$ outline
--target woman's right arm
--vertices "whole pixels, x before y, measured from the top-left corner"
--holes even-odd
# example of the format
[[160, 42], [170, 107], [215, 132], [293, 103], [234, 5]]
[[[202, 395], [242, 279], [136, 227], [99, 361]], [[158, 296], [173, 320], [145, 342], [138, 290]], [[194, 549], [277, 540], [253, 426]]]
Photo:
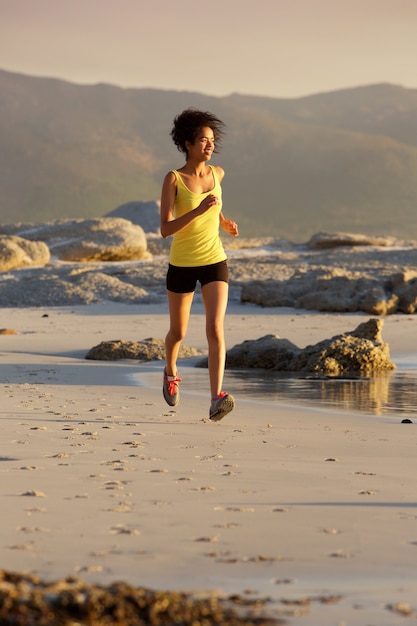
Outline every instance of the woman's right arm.
[[163, 238], [173, 235], [176, 231], [175, 227], [174, 212], [174, 206], [176, 194], [176, 180], [173, 172], [169, 172], [164, 179], [161, 193], [160, 214], [160, 231]]
[[178, 218], [174, 218], [174, 207], [176, 195], [176, 179], [173, 172], [169, 172], [164, 178], [161, 195], [160, 216], [160, 231], [163, 238], [171, 236], [183, 229], [197, 217], [202, 214], [218, 202], [216, 197], [212, 193], [202, 201], [199, 206]]

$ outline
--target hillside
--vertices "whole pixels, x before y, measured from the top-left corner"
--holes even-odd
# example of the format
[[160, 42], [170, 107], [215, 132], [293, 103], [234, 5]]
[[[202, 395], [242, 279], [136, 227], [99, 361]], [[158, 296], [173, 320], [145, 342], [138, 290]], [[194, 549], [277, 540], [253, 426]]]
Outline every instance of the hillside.
[[195, 93], [146, 89], [124, 89], [105, 84], [82, 86], [55, 79], [37, 78], [0, 71], [0, 135], [2, 139], [0, 157], [0, 222], [38, 222], [56, 218], [102, 216], [128, 201], [158, 199], [163, 175], [169, 168], [182, 166], [183, 158], [171, 143], [169, 134], [173, 117], [184, 108], [191, 106], [212, 110], [227, 123], [228, 131], [221, 154], [212, 159], [225, 167], [224, 196], [226, 213], [238, 221], [243, 235], [275, 235], [303, 242], [318, 230], [342, 230], [415, 239], [415, 212], [417, 204], [417, 91], [391, 85], [376, 85], [288, 100], [239, 95], [217, 98]]

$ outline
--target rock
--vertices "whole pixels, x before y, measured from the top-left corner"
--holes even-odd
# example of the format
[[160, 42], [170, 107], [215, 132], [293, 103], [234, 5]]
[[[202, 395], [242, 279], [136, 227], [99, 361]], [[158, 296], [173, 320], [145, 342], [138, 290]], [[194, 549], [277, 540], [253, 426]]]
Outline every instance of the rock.
[[417, 272], [413, 271], [409, 271], [395, 275], [393, 279], [394, 289], [395, 294], [398, 300], [398, 309], [405, 313], [415, 313], [417, 309]]
[[7, 271], [23, 267], [40, 265], [44, 265], [48, 263], [50, 259], [50, 252], [47, 245], [41, 241], [30, 241], [21, 237], [12, 235], [0, 235], [0, 271]]
[[120, 217], [130, 221], [134, 224], [138, 225], [143, 229], [145, 233], [160, 233], [160, 205], [159, 201], [153, 201], [145, 202], [133, 201], [123, 204], [105, 215], [108, 217]]
[[[407, 314], [417, 312], [417, 242], [398, 243], [392, 247], [358, 245], [308, 250], [302, 245], [290, 245], [284, 241], [268, 238], [262, 240], [233, 238], [225, 236], [224, 243], [226, 247], [238, 245], [229, 251], [230, 301], [253, 302], [263, 307], [280, 306], [332, 312], [346, 312], [364, 311], [370, 315], [386, 315], [403, 312]], [[106, 262], [110, 255], [100, 254], [102, 261], [84, 263], [65, 261], [53, 258], [46, 265], [25, 267], [8, 270], [7, 275], [0, 275], [0, 307], [36, 306], [61, 306], [111, 301], [130, 303], [166, 302], [166, 284], [167, 256], [171, 239], [162, 239], [158, 233], [148, 233], [146, 237], [147, 249], [144, 257], [135, 262]], [[19, 236], [31, 242], [37, 241], [40, 232], [49, 245], [62, 244], [76, 235], [90, 239], [92, 220], [67, 220], [66, 222], [37, 225], [32, 224], [0, 225], [0, 233]], [[101, 233], [103, 251], [107, 252], [105, 234]], [[109, 223], [120, 218], [101, 218]], [[127, 222], [129, 230], [140, 227]], [[196, 298], [201, 298], [201, 292], [197, 289]], [[245, 248], [241, 254], [238, 247]], [[154, 256], [147, 259], [149, 252]]]
[[[109, 218], [59, 220], [36, 225], [30, 224], [24, 224], [16, 226], [16, 234], [32, 241], [35, 239], [45, 242], [53, 255], [64, 261], [86, 262], [97, 261], [119, 261], [148, 258], [146, 235], [142, 228], [122, 218]], [[7, 227], [2, 227], [3, 232]]]
[[148, 250], [153, 256], [164, 255], [168, 255], [172, 241], [172, 238], [162, 238], [161, 234], [151, 233], [147, 233], [147, 238]]
[[[383, 319], [371, 319], [359, 325], [354, 331], [347, 332], [322, 341], [314, 345], [301, 349], [286, 339], [281, 339], [275, 335], [268, 335], [255, 340], [247, 340], [227, 351], [226, 360], [226, 369], [259, 368], [290, 372], [309, 372], [317, 375], [332, 376], [347, 376], [355, 374], [372, 374], [390, 371], [396, 368], [390, 357], [388, 344], [382, 342], [382, 333]], [[196, 365], [200, 367], [207, 367], [207, 359], [203, 359]]]
[[276, 620], [267, 616], [268, 599], [256, 598], [256, 616], [253, 616], [253, 606], [249, 605], [246, 597], [235, 594], [229, 596], [213, 593], [199, 594], [131, 586], [128, 582], [114, 582], [107, 586], [95, 583], [89, 583], [72, 575], [56, 580], [44, 580], [35, 574], [0, 570], [1, 599], [0, 604], [0, 623], [4, 626], [45, 625], [68, 626], [73, 625], [112, 626], [159, 626], [173, 624], [188, 626], [200, 624], [221, 624], [229, 626], [277, 626], [283, 623], [281, 619]]
[[396, 370], [395, 364], [391, 361], [388, 344], [383, 342], [381, 333], [383, 324], [383, 319], [371, 319], [359, 325], [354, 331], [339, 334], [328, 340], [324, 340], [313, 346], [308, 346], [296, 355], [291, 364], [292, 371], [307, 371], [330, 376], [342, 376], [356, 373], [361, 374], [372, 374]]
[[410, 272], [405, 273], [403, 282], [397, 273], [385, 280], [377, 275], [370, 277], [339, 268], [319, 269], [297, 270], [289, 278], [282, 280], [259, 280], [249, 281], [242, 286], [241, 302], [251, 302], [264, 307], [282, 306], [329, 312], [354, 312], [361, 311], [374, 315], [386, 315], [398, 312], [413, 313], [417, 310], [417, 274]]
[[226, 368], [253, 368], [276, 369], [277, 363], [277, 356], [279, 353], [279, 363], [284, 371], [291, 367], [291, 363], [294, 357], [300, 350], [297, 346], [286, 339], [282, 339], [273, 334], [269, 334], [256, 340], [247, 340], [231, 349], [227, 352], [226, 363]]
[[[92, 360], [106, 360], [133, 359], [142, 362], [161, 360], [165, 360], [165, 343], [163, 339], [148, 338], [138, 342], [118, 340], [104, 341], [98, 345], [90, 349], [85, 358]], [[179, 358], [186, 358], [201, 355], [202, 352], [192, 347], [181, 345]]]
[[[162, 296], [151, 294], [139, 284], [146, 284], [146, 278], [142, 278], [142, 273], [133, 272], [130, 279], [130, 267], [121, 268], [114, 264], [91, 264], [71, 266], [70, 264], [55, 265], [50, 263], [39, 272], [36, 268], [22, 269], [15, 273], [8, 275], [8, 279], [0, 282], [0, 306], [66, 306], [107, 302], [142, 303], [159, 302]], [[146, 271], [146, 267], [141, 267], [141, 271]], [[165, 290], [161, 286], [165, 298]]]
[[343, 246], [380, 246], [384, 247], [391, 246], [396, 242], [395, 238], [391, 237], [374, 237], [360, 234], [342, 233], [337, 232], [333, 233], [323, 232], [315, 233], [306, 244], [307, 249], [318, 249], [331, 248]]

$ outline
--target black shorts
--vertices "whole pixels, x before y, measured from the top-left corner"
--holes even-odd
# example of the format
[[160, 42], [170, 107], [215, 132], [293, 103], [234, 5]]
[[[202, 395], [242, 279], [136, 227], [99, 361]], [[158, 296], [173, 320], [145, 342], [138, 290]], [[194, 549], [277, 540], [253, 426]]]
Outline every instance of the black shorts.
[[220, 281], [228, 283], [228, 268], [227, 261], [226, 260], [213, 264], [204, 266], [190, 267], [180, 267], [169, 264], [166, 280], [166, 285], [168, 290], [175, 293], [185, 293], [194, 292], [198, 281], [203, 286], [211, 282]]

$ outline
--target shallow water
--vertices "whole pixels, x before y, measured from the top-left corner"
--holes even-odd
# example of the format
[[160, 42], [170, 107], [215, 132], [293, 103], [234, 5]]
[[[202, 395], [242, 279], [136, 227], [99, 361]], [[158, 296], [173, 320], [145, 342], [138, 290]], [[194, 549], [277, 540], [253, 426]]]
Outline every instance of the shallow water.
[[[396, 359], [397, 370], [377, 377], [333, 378], [319, 378], [302, 374], [275, 372], [267, 370], [225, 370], [224, 388], [239, 398], [275, 404], [294, 404], [329, 410], [333, 409], [350, 412], [381, 416], [393, 416], [403, 419], [417, 419], [417, 354]], [[184, 381], [183, 392], [202, 393], [208, 388], [208, 370], [190, 366], [182, 366], [180, 373]], [[152, 387], [159, 387], [163, 369], [158, 363], [158, 374], [150, 370], [145, 374], [139, 376], [141, 382]]]
[[264, 372], [254, 378], [251, 372], [234, 372], [228, 375], [226, 382], [236, 395], [268, 402], [288, 402], [306, 406], [322, 407], [327, 409], [336, 408], [344, 411], [384, 416], [393, 415], [408, 417], [417, 416], [416, 392], [417, 388], [417, 369], [409, 371], [397, 371], [386, 376], [374, 378], [321, 378], [307, 377]]

